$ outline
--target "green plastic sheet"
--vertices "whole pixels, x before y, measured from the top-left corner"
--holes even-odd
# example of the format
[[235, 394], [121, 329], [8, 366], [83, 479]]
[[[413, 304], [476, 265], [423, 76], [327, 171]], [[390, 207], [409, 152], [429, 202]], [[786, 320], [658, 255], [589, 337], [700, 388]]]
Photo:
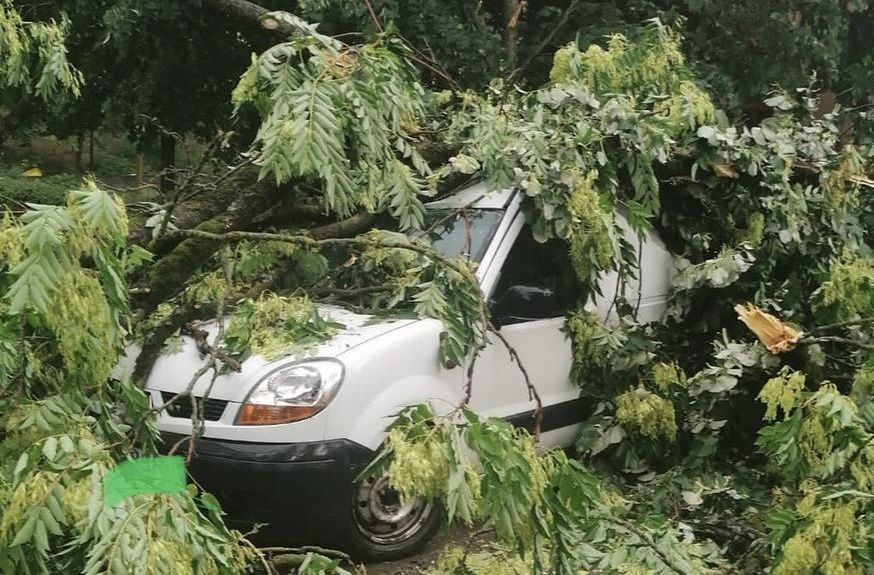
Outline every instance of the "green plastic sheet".
[[121, 463], [105, 475], [103, 485], [104, 505], [108, 507], [114, 507], [129, 497], [144, 494], [178, 493], [186, 489], [186, 476], [184, 458], [180, 456], [165, 456], [159, 457], [143, 458], [128, 460]]

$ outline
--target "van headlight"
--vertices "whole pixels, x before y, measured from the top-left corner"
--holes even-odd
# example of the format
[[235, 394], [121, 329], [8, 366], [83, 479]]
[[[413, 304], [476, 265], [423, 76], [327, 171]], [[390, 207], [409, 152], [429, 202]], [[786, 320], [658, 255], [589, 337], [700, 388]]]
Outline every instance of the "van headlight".
[[303, 420], [313, 416], [323, 410], [337, 393], [344, 375], [343, 365], [338, 361], [330, 359], [315, 359], [288, 365], [275, 370], [259, 381], [253, 388], [241, 407], [236, 420], [237, 425], [265, 425], [287, 423]]

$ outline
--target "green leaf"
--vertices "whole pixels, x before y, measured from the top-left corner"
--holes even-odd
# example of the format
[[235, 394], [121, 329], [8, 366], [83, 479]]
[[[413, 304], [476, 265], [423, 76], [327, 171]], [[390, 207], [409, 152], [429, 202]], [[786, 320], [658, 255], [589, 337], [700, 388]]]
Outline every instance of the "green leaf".
[[27, 514], [27, 518], [21, 527], [16, 533], [9, 547], [14, 547], [25, 544], [30, 541], [34, 534], [35, 529], [38, 522], [38, 514], [32, 510]]
[[42, 450], [42, 454], [49, 460], [54, 460], [57, 454], [58, 439], [54, 436], [50, 436], [52, 437], [47, 438], [43, 444]]
[[17, 485], [21, 479], [21, 475], [28, 466], [29, 460], [29, 456], [27, 451], [24, 451], [19, 457], [13, 471], [13, 484]]

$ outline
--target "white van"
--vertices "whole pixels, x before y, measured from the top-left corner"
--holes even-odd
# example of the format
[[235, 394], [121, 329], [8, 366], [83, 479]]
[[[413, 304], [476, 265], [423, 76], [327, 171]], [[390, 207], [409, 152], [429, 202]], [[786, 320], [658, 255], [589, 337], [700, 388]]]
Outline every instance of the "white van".
[[[441, 322], [430, 318], [377, 321], [338, 307], [320, 306], [321, 313], [344, 326], [334, 338], [307, 351], [306, 356], [292, 355], [269, 362], [259, 357], [248, 358], [240, 371], [220, 374], [201, 406], [206, 422], [190, 470], [195, 481], [219, 498], [233, 525], [244, 528], [260, 522], [263, 535], [274, 540], [299, 533], [335, 544], [364, 559], [381, 560], [412, 554], [430, 537], [439, 520], [437, 507], [427, 501], [400, 502], [384, 476], [355, 481], [359, 473], [375, 456], [383, 441], [385, 428], [403, 407], [427, 401], [437, 413], [450, 411], [463, 399], [465, 367], [444, 368], [437, 357]], [[561, 255], [566, 251], [533, 240], [520, 208], [521, 194], [511, 190], [487, 193], [484, 185], [477, 185], [427, 206], [429, 222], [441, 222], [427, 235], [436, 251], [455, 257], [464, 249], [478, 263], [477, 275], [502, 334], [517, 351], [544, 403], [541, 440], [544, 448], [572, 446], [581, 423], [590, 410], [579, 397], [579, 388], [569, 379], [572, 357], [570, 342], [562, 330], [567, 312], [575, 301], [573, 271]], [[533, 428], [533, 409], [522, 374], [505, 347], [496, 340], [481, 353], [475, 367], [471, 405], [480, 415], [502, 417], [521, 427]], [[659, 238], [652, 234], [640, 243], [643, 285], [629, 285], [626, 292], [638, 307], [640, 322], [661, 317], [671, 280], [672, 260]], [[186, 338], [181, 352], [159, 358], [145, 386], [154, 406], [185, 390], [193, 373], [205, 362], [194, 341]], [[181, 399], [158, 416], [157, 424], [169, 446], [191, 434], [191, 401]], [[590, 302], [605, 320], [616, 285], [616, 273], [602, 277], [601, 292], [611, 296]], [[194, 387], [195, 396], [202, 397], [212, 377], [205, 375]], [[215, 325], [204, 326], [214, 334]]]

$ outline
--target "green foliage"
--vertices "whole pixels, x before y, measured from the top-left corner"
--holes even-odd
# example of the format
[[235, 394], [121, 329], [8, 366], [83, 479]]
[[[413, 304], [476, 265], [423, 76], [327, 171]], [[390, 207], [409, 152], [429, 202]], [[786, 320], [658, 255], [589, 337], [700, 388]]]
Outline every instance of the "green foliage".
[[366, 309], [378, 313], [412, 311], [421, 316], [439, 319], [444, 327], [440, 341], [440, 358], [443, 365], [461, 365], [473, 355], [483, 343], [487, 327], [483, 300], [474, 272], [474, 265], [464, 257], [446, 258], [436, 253], [419, 239], [412, 239], [402, 234], [376, 230], [359, 237], [363, 250], [350, 262], [340, 279], [342, 287], [377, 287], [376, 292], [368, 296], [364, 302]]
[[[605, 48], [564, 48], [556, 57], [551, 86], [529, 93], [496, 93], [492, 99], [465, 95], [455, 101], [447, 137], [462, 149], [444, 173], [479, 167], [493, 186], [516, 185], [524, 191], [537, 238], [564, 237], [582, 280], [590, 286], [606, 271], [617, 269], [622, 279], [635, 277], [639, 263], [629, 256], [609, 215], [622, 205], [636, 231], [659, 223], [680, 264], [666, 325], [646, 327], [634, 325], [633, 308], [619, 298], [613, 303], [623, 320], [608, 327], [582, 309], [569, 315], [566, 328], [574, 347], [573, 377], [597, 408], [584, 427], [578, 446], [591, 464], [613, 476], [632, 505], [633, 524], [668, 529], [658, 541], [656, 560], [608, 566], [604, 572], [664, 568], [681, 573], [706, 572], [690, 556], [732, 566], [729, 571], [756, 573], [771, 563], [782, 572], [863, 572], [869, 543], [867, 529], [857, 529], [869, 503], [867, 461], [869, 430], [854, 402], [830, 381], [862, 367], [865, 358], [855, 350], [869, 347], [866, 323], [829, 326], [829, 330], [847, 330], [848, 338], [826, 335], [803, 342], [802, 358], [782, 361], [757, 343], [737, 342], [741, 325], [728, 322], [734, 303], [752, 300], [803, 326], [822, 320], [852, 322], [869, 320], [868, 217], [872, 207], [858, 188], [866, 179], [868, 149], [855, 150], [839, 142], [841, 115], [819, 113], [817, 95], [809, 89], [774, 94], [765, 101], [772, 115], [756, 126], [734, 127], [715, 109], [679, 55], [679, 37], [672, 31], [653, 23], [638, 43], [614, 36]], [[597, 557], [633, 556], [627, 540], [600, 533], [587, 539], [585, 549]], [[685, 564], [673, 557], [671, 524], [654, 518], [678, 516], [702, 547], [683, 547]], [[772, 539], [759, 530], [776, 506], [803, 509]], [[706, 473], [749, 476], [742, 489], [704, 486]], [[565, 561], [587, 556], [555, 535], [550, 542]], [[748, 473], [745, 459], [755, 444], [768, 465]], [[856, 376], [856, 397], [866, 398], [869, 375], [864, 367]], [[805, 481], [815, 481], [816, 505], [803, 507]], [[785, 491], [769, 493], [757, 486], [763, 481], [787, 482]], [[695, 339], [716, 338], [712, 354], [705, 353]], [[528, 503], [539, 491], [529, 484], [517, 500]], [[742, 525], [719, 535], [709, 527], [714, 520], [721, 525]], [[732, 493], [723, 500], [704, 501], [707, 493]], [[479, 486], [481, 499], [500, 486], [485, 487], [485, 476]], [[550, 515], [554, 534], [567, 518]], [[665, 492], [668, 480], [680, 485]]]
[[639, 389], [626, 392], [617, 398], [616, 418], [626, 431], [631, 432], [635, 431], [652, 439], [662, 438], [672, 440], [676, 438], [677, 428], [675, 412], [672, 403], [657, 395], [643, 389]]
[[593, 313], [582, 310], [573, 313], [566, 321], [565, 328], [574, 347], [574, 358], [572, 372], [573, 381], [584, 382], [591, 376], [598, 373], [609, 365], [610, 352], [615, 346], [610, 337], [611, 332], [605, 328], [599, 317]]
[[[423, 178], [430, 174], [430, 170], [413, 145], [418, 123], [423, 113], [422, 91], [405, 60], [391, 49], [391, 42], [350, 46], [306, 28], [308, 34], [272, 47], [255, 59], [233, 94], [236, 108], [251, 102], [259, 108], [263, 120], [255, 142], [260, 152], [261, 177], [272, 174], [278, 184], [293, 177], [316, 178], [322, 183], [325, 206], [332, 213], [345, 216], [360, 208], [371, 210], [385, 208], [400, 221], [402, 229], [421, 226], [423, 210], [419, 196], [427, 192]], [[291, 16], [277, 13], [275, 17], [287, 19]]]
[[778, 414], [778, 408], [782, 410], [785, 421], [793, 410], [800, 398], [805, 385], [805, 377], [803, 373], [799, 372], [790, 373], [789, 369], [784, 367], [778, 376], [768, 380], [758, 395], [758, 399], [765, 403], [768, 408], [763, 418], [768, 421], [774, 421]]
[[0, 4], [0, 87], [3, 91], [14, 90], [21, 94], [34, 94], [46, 103], [69, 95], [78, 97], [83, 81], [81, 73], [68, 62], [65, 41], [69, 22], [64, 15], [59, 23], [53, 20], [46, 22], [31, 22], [22, 17], [11, 0], [3, 0]]
[[[111, 446], [126, 442], [130, 425], [123, 420], [141, 415], [149, 406], [144, 393], [127, 383], [118, 383], [98, 399], [81, 395], [53, 396], [25, 404], [10, 412], [5, 437], [0, 448], [15, 468], [2, 470], [10, 479], [10, 492], [0, 503], [3, 513], [0, 523], [0, 566], [5, 571], [20, 569], [27, 573], [77, 572], [95, 574], [117, 571], [144, 573], [243, 573], [254, 558], [252, 549], [243, 542], [239, 534], [229, 532], [220, 521], [221, 513], [213, 497], [191, 491], [182, 494], [132, 497], [112, 509], [102, 505], [102, 479], [119, 455]], [[106, 397], [126, 398], [117, 405], [105, 403]]]
[[513, 575], [528, 572], [532, 569], [531, 562], [516, 555], [501, 549], [476, 552], [471, 552], [460, 547], [450, 546], [441, 552], [435, 564], [428, 569], [427, 575], [454, 575], [461, 572], [471, 575]]
[[115, 198], [88, 182], [84, 190], [69, 192], [66, 206], [35, 205], [17, 219], [5, 214], [0, 232], [2, 239], [0, 325], [0, 420], [4, 425], [0, 441], [0, 571], [31, 573], [198, 573], [227, 574], [249, 572], [258, 554], [240, 534], [225, 528], [216, 499], [195, 489], [176, 495], [136, 496], [112, 508], [104, 507], [102, 478], [118, 462], [130, 457], [135, 446], [145, 455], [156, 454], [157, 433], [147, 396], [130, 382], [109, 379], [123, 346], [129, 310], [124, 272], [133, 255], [126, 247], [127, 225], [124, 208]]
[[246, 300], [239, 303], [230, 318], [223, 342], [227, 350], [232, 354], [244, 358], [251, 354], [259, 355], [272, 359], [329, 339], [337, 331], [338, 324], [323, 319], [314, 304], [305, 296], [280, 297], [274, 294], [265, 294], [254, 300]]
[[[480, 420], [467, 410], [462, 421], [436, 417], [427, 406], [420, 405], [403, 412], [392, 426], [383, 456], [374, 465], [375, 469], [387, 465], [393, 484], [406, 492], [441, 496], [449, 517], [469, 521], [475, 517], [494, 526], [499, 539], [520, 555], [509, 559], [512, 564], [529, 565], [527, 571], [576, 574], [580, 569], [615, 574], [634, 572], [701, 574], [715, 573], [720, 561], [714, 547], [693, 542], [665, 517], [651, 517], [643, 524], [627, 516], [631, 505], [584, 467], [559, 452], [537, 454], [532, 437], [500, 420]], [[500, 568], [487, 557], [477, 555], [470, 564], [454, 550], [448, 550], [433, 571], [441, 574], [455, 564], [461, 569]]]
[[789, 420], [761, 429], [759, 445], [784, 476], [792, 481], [784, 489], [795, 496], [792, 511], [785, 504], [774, 512], [772, 522], [772, 539], [777, 549], [775, 573], [862, 573], [871, 560], [868, 553], [871, 537], [870, 529], [860, 518], [870, 512], [870, 496], [867, 492], [873, 483], [869, 465], [871, 439], [870, 419], [867, 415], [860, 417], [854, 402], [830, 385], [825, 385], [815, 392], [804, 392], [804, 402], [796, 402]]
[[829, 277], [823, 284], [821, 289], [822, 299], [822, 305], [834, 308], [836, 318], [844, 320], [874, 316], [874, 269], [874, 265], [871, 261], [850, 252], [845, 252], [839, 260], [835, 261], [829, 272]]
[[708, 0], [700, 0], [679, 9], [688, 19], [688, 42], [691, 58], [697, 63], [708, 83], [726, 105], [746, 105], [776, 84], [788, 87], [805, 84], [812, 70], [833, 85], [846, 82], [847, 64], [864, 59], [856, 51], [857, 34], [864, 35], [870, 28], [870, 6], [867, 1], [857, 2], [794, 0], [777, 0], [766, 5], [752, 1], [739, 1], [728, 6]]
[[598, 271], [611, 269], [614, 265], [614, 239], [612, 235], [612, 213], [602, 208], [597, 192], [593, 187], [594, 182], [598, 175], [596, 170], [591, 170], [587, 176], [578, 180], [570, 196], [568, 204], [571, 220], [570, 232], [568, 237], [571, 257], [577, 275], [581, 281], [588, 282], [597, 275]]
[[[400, 0], [374, 0], [371, 4], [387, 30], [408, 39], [412, 47], [425, 51], [455, 80], [465, 87], [479, 88], [485, 86], [490, 79], [501, 73], [500, 67], [505, 56], [502, 44], [500, 15], [488, 6], [471, 4], [462, 0], [425, 0], [414, 5]], [[376, 28], [365, 4], [352, 0], [305, 0], [296, 6], [300, 14], [312, 21], [320, 22], [320, 31], [328, 30], [334, 33], [353, 29], [363, 31], [368, 38], [378, 37], [380, 31]], [[434, 84], [446, 85], [446, 78], [424, 68], [421, 73]]]
[[[607, 51], [595, 45], [583, 52], [572, 46], [563, 49], [553, 85], [517, 97], [473, 100], [471, 113], [456, 114], [448, 135], [460, 144], [464, 153], [478, 160], [488, 181], [495, 186], [517, 185], [527, 192], [536, 237], [543, 240], [549, 237], [571, 238], [575, 264], [583, 272], [588, 260], [603, 268], [618, 253], [609, 215], [621, 199], [629, 205], [633, 227], [641, 228], [659, 209], [658, 183], [651, 164], [670, 161], [676, 140], [692, 136], [697, 125], [714, 120], [713, 109], [706, 96], [691, 83], [691, 73], [683, 63], [678, 34], [657, 22], [650, 23], [639, 40], [633, 43], [618, 35], [610, 39]], [[630, 189], [620, 189], [616, 177], [622, 169], [630, 175]]]
[[[6, 254], [3, 284], [9, 315], [34, 313], [28, 321], [34, 329], [54, 341], [68, 378], [89, 385], [105, 380], [114, 365], [125, 335], [123, 317], [127, 312], [127, 288], [124, 276], [123, 248], [127, 225], [123, 207], [105, 192], [86, 181], [86, 190], [69, 193], [67, 207], [37, 205], [21, 216], [20, 223], [6, 218], [2, 232], [14, 249]], [[89, 258], [95, 263], [94, 269], [86, 269], [80, 265], [80, 258]]]

